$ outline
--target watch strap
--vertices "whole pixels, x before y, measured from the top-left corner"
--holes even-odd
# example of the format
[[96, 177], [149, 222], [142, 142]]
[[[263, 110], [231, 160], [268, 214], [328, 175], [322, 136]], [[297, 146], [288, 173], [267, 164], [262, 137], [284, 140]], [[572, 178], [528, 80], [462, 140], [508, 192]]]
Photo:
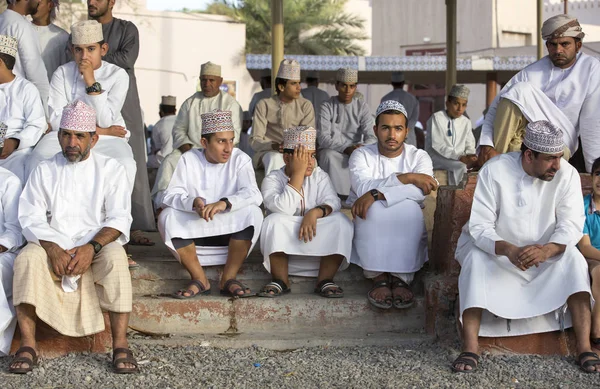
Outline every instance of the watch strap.
[[323, 213], [322, 217], [326, 217], [327, 215], [327, 208], [323, 205], [319, 205], [315, 208], [317, 208], [321, 209]]
[[226, 203], [226, 211], [227, 211], [231, 210], [232, 206], [233, 205], [229, 202], [228, 198], [224, 197], [225, 198], [221, 198], [220, 201], [222, 201]]
[[379, 198], [379, 191], [377, 189], [373, 189], [369, 191], [371, 192], [370, 193], [373, 197], [376, 202]]
[[98, 93], [102, 91], [102, 88], [100, 83], [99, 82], [95, 82], [90, 86], [85, 88], [87, 94], [88, 93]]
[[103, 247], [101, 244], [94, 240], [90, 240], [88, 243], [92, 245], [94, 249], [95, 254], [98, 254], [101, 250]]

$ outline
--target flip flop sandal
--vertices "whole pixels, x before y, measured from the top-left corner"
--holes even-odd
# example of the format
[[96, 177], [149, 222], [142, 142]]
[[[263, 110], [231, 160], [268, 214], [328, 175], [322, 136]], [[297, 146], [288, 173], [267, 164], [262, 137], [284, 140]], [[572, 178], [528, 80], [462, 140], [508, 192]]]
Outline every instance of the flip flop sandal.
[[264, 286], [258, 294], [259, 297], [263, 297], [272, 298], [278, 297], [284, 294], [287, 294], [291, 292], [291, 288], [288, 287], [283, 281], [278, 279], [275, 279], [270, 282]]
[[[591, 371], [587, 369], [593, 366], [599, 369], [600, 365], [600, 359], [596, 353], [592, 352], [585, 352], [578, 355], [577, 362], [580, 369], [586, 373], [599, 373], [600, 371], [596, 370]], [[588, 357], [593, 357], [583, 362], [581, 362], [582, 359]]]
[[[196, 280], [192, 280], [185, 289], [182, 289], [172, 294], [173, 298], [185, 300], [186, 299], [191, 299], [203, 295], [208, 295], [211, 293], [211, 289], [206, 289], [204, 285], [200, 281]], [[200, 291], [199, 292], [195, 292], [188, 288], [193, 285], [198, 287]], [[190, 296], [185, 296], [184, 293], [190, 293]]]
[[136, 231], [131, 231], [130, 241], [128, 243], [129, 245], [136, 246], [154, 246], [156, 243], [152, 241], [144, 235], [143, 231], [139, 230], [134, 230]]
[[384, 287], [389, 287], [389, 282], [384, 280], [376, 282], [367, 294], [368, 301], [375, 307], [382, 309], [391, 309], [393, 305], [392, 298], [391, 296], [386, 297], [384, 301], [374, 299], [371, 295], [372, 292], [379, 288]]
[[[220, 294], [223, 295], [236, 298], [242, 298], [255, 297], [257, 293], [251, 293], [250, 288], [245, 285], [239, 281], [234, 279], [230, 279], [225, 283], [224, 287], [220, 290]], [[240, 287], [240, 289], [238, 289], [233, 292], [232, 293], [230, 289], [232, 285], [236, 285]], [[243, 294], [239, 294], [240, 290], [244, 292]]]
[[[405, 309], [410, 307], [414, 305], [414, 293], [413, 297], [407, 301], [406, 301], [400, 296], [393, 297], [393, 306], [398, 309]], [[398, 287], [404, 288], [408, 290], [413, 294], [411, 287], [406, 282], [401, 279], [395, 279], [392, 283], [391, 288], [392, 290]]]
[[[37, 366], [38, 362], [38, 358], [36, 353], [34, 349], [30, 347], [25, 346], [18, 349], [15, 354], [11, 362], [10, 361], [9, 369], [9, 373], [16, 374], [25, 374], [33, 370]], [[14, 368], [10, 367], [13, 363], [27, 363], [29, 367], [25, 368]], [[28, 353], [32, 356], [31, 358], [22, 356], [17, 358], [17, 355], [22, 353]]]
[[[127, 348], [118, 348], [113, 350], [113, 367], [114, 373], [119, 374], [132, 374], [139, 373], [139, 369], [138, 364], [131, 351]], [[117, 365], [121, 363], [126, 364], [131, 364], [135, 366], [132, 368], [117, 368]], [[117, 354], [126, 354], [126, 357], [124, 358], [115, 359]]]
[[[452, 364], [452, 371], [456, 373], [472, 373], [477, 370], [479, 364], [480, 356], [474, 353], [468, 352], [462, 352]], [[471, 370], [462, 370], [455, 368], [459, 364], [463, 364], [471, 367]]]
[[344, 296], [343, 289], [332, 280], [330, 279], [325, 279], [318, 283], [315, 287], [314, 292], [322, 297], [329, 298], [341, 298]]

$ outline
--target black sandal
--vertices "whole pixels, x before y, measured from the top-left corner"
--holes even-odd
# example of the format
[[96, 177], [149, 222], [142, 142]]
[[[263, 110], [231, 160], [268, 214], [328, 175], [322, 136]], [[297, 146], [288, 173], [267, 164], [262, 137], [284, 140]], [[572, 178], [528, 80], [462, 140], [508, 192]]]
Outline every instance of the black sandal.
[[[136, 360], [133, 356], [133, 354], [130, 349], [126, 348], [118, 348], [113, 350], [113, 367], [114, 373], [119, 374], [130, 374], [139, 373], [138, 364]], [[135, 366], [132, 368], [117, 368], [117, 365], [121, 363], [126, 364], [131, 364]], [[115, 360], [116, 354], [126, 354], [126, 358], [120, 358]]]
[[[480, 356], [474, 353], [468, 352], [462, 352], [452, 364], [452, 371], [456, 373], [471, 373], [475, 371], [478, 367]], [[470, 370], [461, 370], [456, 368], [457, 364], [461, 364], [472, 367]]]
[[271, 298], [278, 297], [284, 294], [290, 293], [292, 289], [288, 287], [283, 281], [278, 279], [275, 279], [270, 282], [264, 286], [258, 294], [259, 297], [266, 297]]
[[[251, 292], [250, 288], [245, 285], [239, 281], [234, 279], [230, 279], [225, 283], [223, 288], [220, 290], [220, 294], [223, 295], [236, 298], [244, 298], [253, 297], [257, 295]], [[236, 285], [241, 288], [236, 290], [232, 293], [230, 289], [232, 285]], [[242, 294], [238, 294], [241, 290]]]
[[[585, 352], [578, 355], [577, 362], [581, 371], [588, 373], [599, 373], [600, 370], [592, 370], [588, 370], [588, 368], [593, 366], [597, 369], [600, 364], [600, 359], [597, 353], [591, 352]], [[581, 362], [583, 358], [587, 357], [593, 357], [583, 362]]]
[[372, 292], [377, 289], [383, 287], [389, 287], [389, 282], [384, 280], [380, 280], [382, 281], [375, 282], [373, 286], [367, 294], [368, 300], [373, 306], [382, 309], [391, 309], [393, 305], [392, 296], [386, 297], [383, 301], [374, 299], [371, 295]]
[[344, 295], [343, 289], [338, 285], [331, 279], [325, 279], [318, 283], [315, 287], [314, 292], [322, 297], [329, 298], [342, 298]]
[[398, 309], [405, 309], [410, 307], [414, 305], [414, 294], [409, 284], [399, 278], [394, 277], [394, 281], [392, 282], [391, 287], [392, 293], [394, 288], [400, 287], [408, 290], [413, 294], [412, 298], [406, 301], [400, 296], [393, 297], [393, 306]]
[[[206, 288], [200, 281], [196, 280], [191, 280], [189, 284], [187, 285], [186, 289], [182, 289], [176, 292], [171, 295], [173, 298], [185, 300], [186, 299], [191, 299], [203, 295], [209, 295], [211, 292], [211, 290]], [[193, 285], [197, 286], [200, 292], [195, 292], [189, 288]], [[184, 293], [189, 293], [189, 296], [185, 296]]]
[[[38, 363], [38, 359], [36, 351], [30, 347], [25, 346], [19, 348], [16, 352], [9, 366], [9, 373], [16, 374], [25, 374], [31, 371], [36, 367]], [[18, 368], [14, 368], [11, 366], [15, 363], [27, 363], [29, 367], [25, 368], [22, 367]], [[17, 355], [23, 353], [29, 353], [31, 356], [31, 358], [23, 356], [17, 358]]]

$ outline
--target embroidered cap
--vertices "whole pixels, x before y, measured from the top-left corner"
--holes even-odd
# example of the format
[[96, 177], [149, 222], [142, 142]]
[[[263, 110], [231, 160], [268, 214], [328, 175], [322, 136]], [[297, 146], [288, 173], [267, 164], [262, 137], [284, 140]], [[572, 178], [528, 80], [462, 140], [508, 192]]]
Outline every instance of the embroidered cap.
[[95, 20], [88, 20], [84, 21], [78, 22], [71, 26], [72, 43], [75, 45], [84, 45], [96, 43], [103, 41], [104, 39], [102, 28], [101, 24]]
[[301, 81], [300, 72], [300, 64], [296, 60], [292, 59], [285, 59], [281, 61], [277, 75], [277, 79], [278, 78], [296, 81]]
[[201, 67], [200, 76], [212, 76], [221, 77], [221, 66], [217, 64], [215, 64], [209, 61], [209, 62], [202, 64]]
[[379, 105], [376, 111], [376, 118], [383, 113], [390, 112], [388, 111], [393, 111], [398, 112], [402, 114], [407, 118], [409, 117], [405, 108], [402, 104], [397, 101], [393, 100], [386, 100]]
[[162, 96], [161, 99], [161, 105], [170, 106], [176, 106], [176, 97], [174, 96], [169, 95], [167, 96]]
[[470, 92], [469, 88], [464, 85], [460, 85], [456, 84], [457, 85], [453, 85], [449, 93], [449, 96], [459, 98], [466, 100], [468, 100], [468, 99]]
[[527, 125], [523, 142], [529, 149], [546, 154], [557, 154], [563, 152], [565, 147], [562, 130], [553, 124], [545, 120], [539, 120], [541, 121], [532, 122]]
[[393, 72], [391, 76], [391, 82], [394, 83], [398, 83], [405, 82], [405, 76], [403, 72]]
[[7, 132], [8, 128], [7, 126], [4, 122], [0, 122], [0, 147], [3, 147]]
[[60, 124], [60, 129], [69, 130], [79, 132], [96, 132], [96, 111], [91, 107], [79, 100], [75, 100], [63, 108]]
[[13, 37], [6, 35], [0, 35], [0, 53], [6, 54], [13, 57], [17, 58], [18, 48], [18, 40]]
[[309, 126], [296, 126], [284, 130], [283, 135], [283, 149], [294, 149], [298, 146], [305, 146], [307, 150], [311, 150], [312, 151], [316, 150], [316, 131], [313, 127]]
[[202, 126], [202, 135], [205, 135], [219, 132], [234, 131], [232, 120], [232, 115], [231, 111], [225, 111], [217, 109], [207, 113], [201, 114]]
[[346, 68], [340, 68], [337, 72], [336, 77], [336, 81], [344, 83], [353, 84], [359, 83], [358, 82], [358, 70], [354, 69]]

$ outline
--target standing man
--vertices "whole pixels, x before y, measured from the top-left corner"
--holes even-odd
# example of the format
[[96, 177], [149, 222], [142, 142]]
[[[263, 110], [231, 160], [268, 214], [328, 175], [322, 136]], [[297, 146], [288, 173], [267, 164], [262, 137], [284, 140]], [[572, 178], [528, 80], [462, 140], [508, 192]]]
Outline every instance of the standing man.
[[32, 15], [36, 13], [40, 0], [8, 0], [8, 9], [0, 14], [0, 34], [10, 36], [17, 39], [18, 43], [18, 53], [16, 57], [16, 62], [14, 66], [14, 73], [33, 83], [38, 90], [43, 105], [46, 118], [49, 118], [47, 104], [49, 93], [49, 81], [43, 60], [42, 60], [40, 44], [36, 33], [32, 25], [26, 18], [27, 15]]
[[166, 156], [172, 152], [173, 148], [173, 128], [177, 117], [176, 114], [176, 96], [162, 96], [159, 111], [160, 120], [156, 123], [152, 129], [152, 155], [149, 156], [148, 161], [148, 168], [158, 168]]
[[329, 100], [330, 96], [323, 90], [318, 88], [319, 84], [319, 73], [315, 71], [307, 72], [306, 81], [307, 87], [301, 91], [303, 97], [311, 102], [315, 113], [315, 117], [317, 121], [320, 116], [320, 108], [323, 103]]
[[395, 100], [404, 106], [408, 114], [408, 127], [409, 131], [406, 141], [409, 145], [417, 146], [417, 133], [416, 124], [419, 119], [419, 102], [414, 96], [404, 90], [405, 80], [405, 76], [403, 72], [393, 72], [391, 76], [391, 84], [394, 90], [385, 95], [381, 100], [382, 103], [389, 100]]
[[462, 325], [463, 352], [451, 366], [455, 372], [470, 372], [478, 367], [478, 336], [497, 337], [514, 336], [553, 331], [573, 326], [576, 338], [577, 362], [582, 370], [589, 373], [600, 371], [600, 358], [592, 352], [589, 338], [591, 325], [590, 284], [586, 260], [576, 246], [581, 237], [585, 220], [580, 176], [574, 167], [562, 160], [565, 140], [560, 129], [546, 120], [527, 124], [520, 152], [511, 152], [492, 159], [479, 172], [469, 221], [465, 224], [457, 245], [456, 258], [461, 265], [459, 278], [460, 318]]
[[40, 42], [42, 59], [45, 65], [48, 76], [48, 80], [50, 81], [55, 70], [60, 66], [69, 62], [67, 46], [69, 41], [69, 35], [66, 31], [51, 22], [56, 19], [56, 13], [59, 8], [59, 0], [40, 0], [37, 10], [32, 16], [32, 22], [37, 33]]
[[337, 73], [335, 86], [338, 94], [321, 105], [321, 116], [317, 118], [319, 125], [318, 129], [319, 165], [330, 177], [337, 194], [345, 200], [350, 192], [350, 178], [348, 166], [348, 160], [354, 150], [366, 144], [371, 144], [378, 141], [373, 132], [374, 121], [368, 106], [363, 99], [355, 98], [358, 79], [358, 70], [345, 68], [340, 68]]
[[122, 109], [122, 115], [126, 124], [126, 128], [132, 133], [129, 141], [137, 167], [133, 189], [131, 209], [133, 218], [132, 229], [132, 240], [130, 244], [139, 244], [146, 245], [153, 244], [140, 231], [152, 231], [156, 229], [150, 193], [148, 177], [146, 166], [146, 143], [142, 116], [134, 68], [139, 52], [139, 35], [136, 27], [132, 22], [112, 17], [112, 11], [116, 0], [87, 0], [89, 17], [102, 24], [104, 40], [108, 45], [108, 52], [103, 59], [122, 68], [129, 74], [129, 86], [126, 99]]

